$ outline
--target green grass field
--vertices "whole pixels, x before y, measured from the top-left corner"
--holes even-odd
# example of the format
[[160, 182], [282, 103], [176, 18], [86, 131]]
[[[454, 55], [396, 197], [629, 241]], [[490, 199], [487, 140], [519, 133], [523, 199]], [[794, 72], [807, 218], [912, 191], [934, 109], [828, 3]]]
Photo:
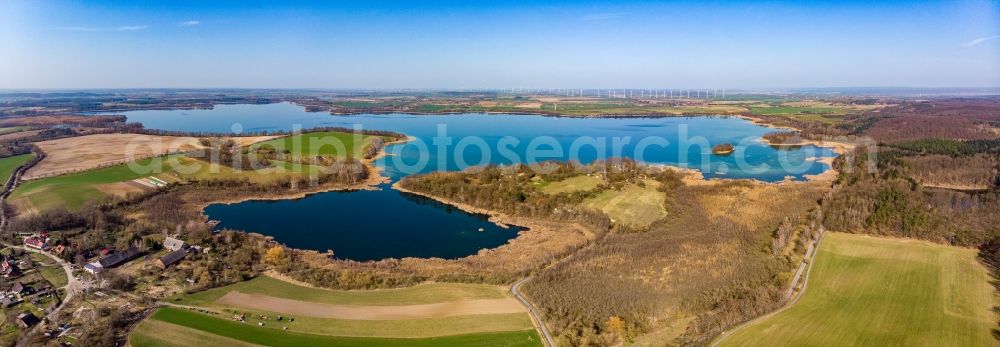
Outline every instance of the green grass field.
[[[10, 196], [10, 200], [15, 201], [22, 198], [29, 199], [32, 206], [39, 210], [49, 209], [62, 206], [72, 209], [78, 208], [88, 201], [100, 199], [107, 196], [93, 185], [121, 182], [144, 177], [152, 176], [154, 174], [136, 172], [124, 164], [76, 173], [51, 177], [24, 182], [15, 189]], [[137, 162], [141, 165], [149, 165], [153, 159], [146, 159]]]
[[7, 310], [0, 310], [0, 314], [4, 314], [0, 319], [0, 345], [7, 346], [14, 346], [21, 332], [21, 330], [17, 324], [12, 321], [8, 321], [7, 316]]
[[16, 168], [28, 162], [34, 158], [34, 154], [25, 154], [21, 155], [13, 156], [10, 157], [0, 158], [0, 185], [5, 184], [10, 177], [13, 173]]
[[619, 191], [609, 189], [600, 193], [595, 197], [585, 200], [582, 206], [601, 210], [618, 223], [636, 225], [646, 225], [666, 216], [665, 203], [665, 194], [657, 190], [659, 183], [651, 180], [645, 180], [645, 188], [637, 185], [630, 185]]
[[102, 199], [108, 196], [106, 192], [98, 189], [99, 185], [123, 182], [146, 177], [155, 176], [167, 182], [182, 180], [237, 179], [246, 179], [258, 183], [265, 183], [289, 177], [317, 172], [321, 168], [314, 166], [283, 163], [276, 163], [276, 167], [255, 171], [237, 171], [227, 166], [178, 155], [167, 157], [146, 159], [136, 162], [143, 167], [157, 168], [153, 171], [136, 171], [125, 164], [23, 182], [10, 196], [10, 200], [16, 203], [26, 198], [32, 207], [40, 211], [60, 207], [76, 210], [89, 201]]
[[837, 123], [843, 120], [844, 116], [855, 111], [847, 107], [800, 106], [773, 106], [771, 107], [750, 107], [750, 112], [755, 115], [776, 116], [788, 117], [808, 121], [816, 121], [824, 123]]
[[62, 267], [58, 265], [52, 265], [39, 268], [39, 271], [42, 277], [49, 281], [57, 288], [63, 287], [68, 283], [68, 279], [66, 274]]
[[25, 126], [17, 126], [13, 127], [0, 127], [0, 135], [14, 133], [29, 130], [31, 129], [31, 127]]
[[555, 194], [582, 191], [588, 191], [594, 189], [603, 182], [600, 178], [587, 175], [582, 175], [578, 176], [572, 177], [560, 181], [552, 182], [548, 182], [539, 187], [539, 191], [540, 191], [546, 194]]
[[998, 340], [991, 335], [991, 329], [996, 328], [998, 316], [991, 309], [999, 303], [987, 269], [977, 261], [975, 250], [947, 246], [920, 241], [879, 238], [839, 233], [828, 233], [820, 248], [806, 290], [800, 300], [787, 309], [739, 331], [723, 341], [722, 345], [735, 346], [831, 346], [835, 345], [904, 346], [977, 346], [998, 345]]
[[356, 158], [360, 158], [365, 145], [376, 137], [367, 135], [358, 135], [341, 132], [314, 132], [289, 136], [254, 144], [250, 148], [263, 148], [270, 147], [278, 151], [288, 150], [291, 154], [302, 155], [327, 155], [342, 158], [349, 154]]
[[[533, 330], [528, 330], [494, 333], [465, 334], [430, 338], [375, 338], [331, 336], [290, 332], [278, 329], [256, 326], [182, 309], [168, 307], [159, 309], [130, 336], [130, 341], [134, 347], [157, 346], [189, 346], [181, 342], [157, 338], [163, 336], [184, 335], [185, 331], [194, 330], [202, 332], [209, 332], [214, 336], [210, 338], [216, 341], [236, 340], [253, 344], [272, 346], [394, 346], [541, 346], [541, 340]], [[178, 331], [171, 331], [171, 326], [161, 325], [155, 330], [142, 326], [150, 321], [164, 322], [189, 329]]]
[[[206, 307], [225, 314], [216, 317], [227, 318], [237, 313], [246, 314], [245, 323], [254, 326], [262, 322], [267, 328], [278, 329], [288, 328], [282, 331], [330, 336], [349, 337], [400, 338], [425, 338], [477, 333], [519, 331], [533, 328], [528, 314], [522, 313], [473, 315], [435, 318], [389, 320], [359, 320], [318, 318], [299, 315], [294, 315], [294, 321], [280, 323], [273, 318], [279, 316], [290, 317], [285, 313], [216, 305]], [[260, 319], [259, 315], [266, 316], [271, 319]]]
[[238, 347], [261, 346], [239, 340], [217, 335], [203, 331], [154, 319], [147, 319], [140, 324], [135, 329], [130, 335], [129, 341], [133, 347], [160, 347], [183, 346], [225, 346]]

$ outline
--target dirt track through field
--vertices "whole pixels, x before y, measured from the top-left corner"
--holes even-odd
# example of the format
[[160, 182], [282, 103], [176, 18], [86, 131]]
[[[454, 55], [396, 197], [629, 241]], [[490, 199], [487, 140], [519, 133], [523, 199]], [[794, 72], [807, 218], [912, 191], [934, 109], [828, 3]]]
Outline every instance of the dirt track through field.
[[215, 302], [238, 307], [263, 310], [291, 315], [296, 315], [323, 318], [359, 320], [396, 320], [434, 318], [469, 315], [518, 313], [527, 312], [525, 307], [512, 298], [498, 299], [480, 299], [453, 301], [430, 304], [387, 306], [338, 305], [303, 301], [273, 297], [265, 295], [243, 293], [236, 291], [231, 291]]

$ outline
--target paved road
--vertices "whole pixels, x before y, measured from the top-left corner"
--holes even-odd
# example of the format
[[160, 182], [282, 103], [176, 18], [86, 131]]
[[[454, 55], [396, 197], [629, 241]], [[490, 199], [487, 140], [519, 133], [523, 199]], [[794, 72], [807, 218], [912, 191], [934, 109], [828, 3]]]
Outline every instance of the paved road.
[[60, 258], [47, 252], [44, 252], [20, 246], [10, 246], [13, 248], [20, 249], [44, 255], [58, 263], [63, 269], [68, 279], [67, 285], [60, 288], [66, 290], [66, 295], [61, 302], [61, 304], [48, 315], [50, 319], [69, 301], [73, 298], [76, 293], [82, 288], [82, 284], [73, 274], [71, 266]]
[[[528, 276], [514, 283], [511, 288], [511, 291], [515, 296], [528, 310], [534, 322], [538, 325], [539, 329], [542, 333], [546, 345], [552, 347], [556, 346], [552, 337], [542, 319], [541, 315], [538, 311], [520, 292], [520, 287], [525, 283], [533, 278], [533, 276]], [[542, 270], [550, 268], [562, 262], [587, 249], [591, 248], [610, 232], [607, 232], [600, 235], [585, 246], [562, 257], [562, 258], [552, 262], [545, 266]], [[576, 226], [582, 230], [582, 227]]]
[[[48, 313], [46, 317], [49, 321], [53, 321], [56, 316], [75, 295], [82, 287], [81, 282], [73, 275], [71, 266], [61, 259], [49, 253], [27, 248], [22, 246], [4, 245], [13, 248], [19, 249], [44, 255], [57, 262], [63, 269], [66, 274], [68, 280], [67, 285], [58, 289], [65, 289], [66, 295], [60, 302], [60, 304]], [[28, 334], [43, 325], [37, 323], [31, 330], [21, 334], [22, 338], [31, 334]], [[16, 346], [27, 346], [27, 341], [20, 339], [16, 342]]]
[[512, 292], [519, 301], [527, 307], [533, 319], [537, 324], [545, 340], [547, 346], [551, 347], [555, 346], [553, 339], [550, 334], [540, 315], [535, 308], [520, 292], [520, 286], [522, 285], [533, 277], [529, 276], [518, 281], [512, 285], [511, 290]]

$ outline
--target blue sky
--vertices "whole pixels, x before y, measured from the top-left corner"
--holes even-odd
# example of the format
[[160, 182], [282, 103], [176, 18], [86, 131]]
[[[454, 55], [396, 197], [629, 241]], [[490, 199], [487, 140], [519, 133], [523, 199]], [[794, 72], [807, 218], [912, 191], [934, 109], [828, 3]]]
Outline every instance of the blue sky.
[[0, 2], [0, 88], [259, 87], [290, 88], [419, 88], [544, 87], [602, 88], [762, 88], [883, 86], [958, 87], [1000, 86], [1000, 3], [995, 1], [889, 2], [880, 4], [807, 2], [525, 2], [521, 1], [457, 2], [396, 2], [356, 1], [279, 3], [180, 1], [146, 2], [104, 1], [7, 1]]

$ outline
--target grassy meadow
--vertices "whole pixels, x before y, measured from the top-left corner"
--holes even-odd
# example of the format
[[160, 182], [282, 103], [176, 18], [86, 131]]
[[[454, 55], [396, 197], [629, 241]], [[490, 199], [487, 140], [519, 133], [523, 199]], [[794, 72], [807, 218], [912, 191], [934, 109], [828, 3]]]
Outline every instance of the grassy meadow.
[[997, 296], [990, 282], [991, 278], [986, 268], [977, 261], [975, 250], [941, 245], [920, 241], [881, 238], [839, 233], [828, 233], [820, 248], [806, 290], [798, 301], [787, 309], [738, 331], [721, 343], [726, 346], [800, 346], [845, 345], [974, 346], [996, 345], [997, 341], [990, 333], [997, 323], [997, 316], [992, 310], [997, 304]]
[[283, 137], [254, 144], [249, 148], [272, 148], [276, 151], [281, 152], [286, 150], [295, 155], [324, 155], [342, 158], [349, 156], [360, 158], [365, 146], [377, 136], [355, 134], [340, 132], [313, 132]]
[[580, 175], [553, 182], [543, 182], [540, 186], [536, 187], [543, 193], [548, 194], [555, 194], [582, 191], [589, 191], [598, 187], [604, 181], [598, 177], [587, 175]]
[[[643, 181], [641, 186], [637, 184], [629, 184], [620, 190], [610, 189], [605, 189], [582, 202], [583, 207], [600, 210], [609, 216], [617, 223], [639, 226], [647, 225], [666, 216], [665, 201], [665, 195], [658, 190], [659, 182], [648, 179]], [[564, 193], [585, 192], [593, 191], [605, 182], [602, 178], [589, 175], [579, 175], [552, 182], [544, 181], [535, 183], [535, 188], [541, 193], [553, 195]]]
[[[441, 344], [453, 345], [514, 346], [536, 346], [542, 344], [527, 313], [478, 314], [412, 319], [343, 319], [321, 318], [248, 308], [219, 300], [228, 293], [235, 292], [321, 304], [381, 306], [391, 309], [409, 310], [408, 305], [430, 304], [464, 300], [510, 298], [503, 287], [484, 285], [444, 283], [424, 284], [406, 288], [360, 291], [339, 291], [301, 286], [266, 276], [259, 276], [251, 280], [169, 299], [167, 303], [199, 308], [195, 310], [169, 307], [161, 309], [141, 324], [129, 338], [134, 346], [175, 346], [168, 340], [160, 337], [172, 334], [186, 335], [185, 331], [194, 330], [194, 334], [213, 334], [210, 339], [233, 339], [245, 343], [277, 346], [284, 345], [368, 345], [417, 346]], [[245, 315], [245, 323], [230, 318], [236, 314]], [[277, 315], [287, 317], [281, 321], [276, 320]], [[169, 331], [163, 336], [159, 331]]]
[[665, 203], [665, 196], [662, 192], [658, 191], [659, 183], [653, 180], [644, 180], [644, 186], [630, 184], [621, 190], [605, 190], [595, 197], [588, 199], [583, 202], [584, 207], [597, 209], [602, 211], [618, 223], [642, 226], [647, 225], [666, 216]]
[[16, 126], [12, 127], [0, 127], [0, 135], [14, 133], [24, 131], [31, 130], [31, 127], [25, 126]]
[[0, 180], [1, 184], [6, 183], [16, 168], [28, 162], [34, 158], [34, 154], [22, 154], [22, 155], [0, 158]]

